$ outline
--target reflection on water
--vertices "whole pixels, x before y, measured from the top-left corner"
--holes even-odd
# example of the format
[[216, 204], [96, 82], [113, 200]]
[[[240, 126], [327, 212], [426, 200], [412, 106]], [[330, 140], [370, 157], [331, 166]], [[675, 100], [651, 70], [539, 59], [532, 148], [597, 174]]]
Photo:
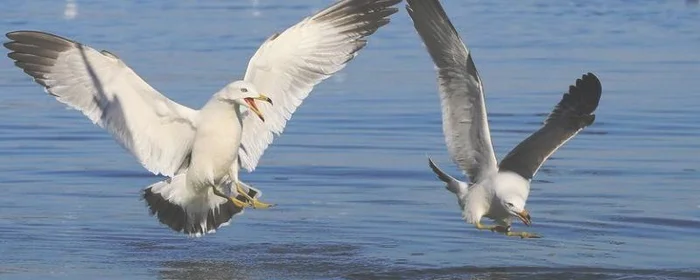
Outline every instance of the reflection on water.
[[262, 15], [262, 13], [258, 6], [259, 6], [260, 2], [260, 0], [251, 0], [252, 10], [252, 15], [256, 17], [258, 17]]
[[71, 20], [76, 18], [78, 14], [78, 6], [76, 0], [66, 0], [66, 4], [64, 12], [64, 18], [68, 20]]
[[[444, 1], [456, 26], [471, 48], [484, 81], [495, 150], [500, 157], [536, 128], [571, 83], [584, 72], [594, 71], [603, 81], [604, 92], [595, 124], [554, 155], [536, 176], [528, 205], [535, 223], [529, 230], [543, 234], [545, 239], [523, 241], [474, 230], [462, 222], [454, 199], [426, 167], [426, 153], [455, 175], [459, 174], [445, 152], [433, 66], [403, 10], [391, 23], [372, 37], [367, 48], [341, 74], [321, 84], [295, 115], [284, 133], [265, 154], [257, 171], [242, 178], [265, 191], [265, 199], [280, 205], [268, 211], [250, 210], [213, 235], [197, 240], [174, 234], [149, 217], [143, 201], [138, 200], [140, 188], [157, 181], [100, 129], [74, 111], [59, 105], [5, 58], [0, 61], [0, 178], [0, 278], [121, 279], [126, 278], [203, 279], [415, 278], [432, 279], [700, 279], [700, 193], [696, 188], [700, 177], [700, 125], [697, 120], [700, 54], [697, 50], [700, 9], [688, 8], [683, 1], [648, 1], [632, 5], [626, 0], [535, 2]], [[174, 100], [198, 108], [221, 86], [242, 76], [247, 60], [265, 38], [329, 3], [325, 0], [261, 1], [79, 1], [60, 1], [39, 0], [3, 7], [0, 30], [37, 29], [57, 33], [117, 54], [148, 82]]]
[[[361, 256], [360, 247], [351, 245], [319, 243], [297, 243], [289, 244], [251, 243], [244, 246], [230, 246], [224, 245], [214, 246], [204, 245], [198, 249], [201, 259], [191, 260], [168, 260], [159, 262], [159, 274], [162, 279], [201, 279], [203, 274], [209, 279], [234, 279], [285, 278], [306, 278], [329, 273], [338, 275], [354, 273], [360, 273], [380, 268], [380, 262], [367, 263]], [[164, 259], [170, 259], [165, 254]], [[177, 253], [173, 251], [168, 254]]]
[[190, 280], [201, 279], [205, 274], [207, 279], [251, 279], [245, 268], [243, 268], [238, 264], [232, 261], [221, 261], [213, 260], [211, 261], [178, 261], [166, 262], [162, 264], [163, 269], [160, 272], [160, 278], [164, 279], [183, 280]]

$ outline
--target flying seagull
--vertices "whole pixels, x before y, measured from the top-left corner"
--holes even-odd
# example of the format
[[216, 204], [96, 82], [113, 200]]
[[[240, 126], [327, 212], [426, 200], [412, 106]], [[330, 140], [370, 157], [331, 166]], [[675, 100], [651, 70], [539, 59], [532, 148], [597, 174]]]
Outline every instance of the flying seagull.
[[[443, 131], [447, 147], [452, 159], [469, 178], [469, 183], [458, 180], [438, 168], [429, 157], [429, 165], [439, 179], [445, 182], [448, 190], [456, 195], [465, 220], [480, 229], [493, 231], [524, 238], [537, 238], [538, 234], [511, 231], [511, 221], [514, 216], [527, 225], [531, 225], [531, 216], [524, 206], [529, 194], [531, 180], [544, 161], [561, 146], [584, 128], [592, 124], [595, 118], [594, 112], [598, 105], [602, 91], [601, 83], [594, 74], [588, 73], [577, 79], [546, 119], [542, 127], [520, 143], [497, 164], [491, 141], [483, 92], [482, 82], [469, 51], [460, 38], [438, 0], [408, 0], [407, 10], [436, 67], [442, 110]], [[496, 225], [488, 226], [480, 224], [483, 216], [495, 221]]]
[[199, 110], [188, 108], [169, 99], [145, 82], [117, 56], [59, 36], [37, 31], [14, 31], [6, 35], [11, 41], [3, 45], [10, 50], [9, 57], [58, 101], [80, 111], [94, 123], [105, 129], [147, 169], [153, 173], [165, 175], [167, 179], [147, 187], [142, 194], [152, 214], [173, 230], [192, 236], [199, 236], [213, 232], [247, 207], [266, 208], [272, 205], [258, 201], [261, 192], [240, 181], [237, 175], [240, 167], [253, 172], [266, 148], [272, 143], [274, 136], [281, 134], [292, 114], [318, 83], [345, 67], [367, 43], [366, 38], [388, 22], [390, 16], [399, 10], [393, 6], [401, 0], [341, 0], [264, 41], [249, 62], [244, 78], [229, 84], [219, 91]]

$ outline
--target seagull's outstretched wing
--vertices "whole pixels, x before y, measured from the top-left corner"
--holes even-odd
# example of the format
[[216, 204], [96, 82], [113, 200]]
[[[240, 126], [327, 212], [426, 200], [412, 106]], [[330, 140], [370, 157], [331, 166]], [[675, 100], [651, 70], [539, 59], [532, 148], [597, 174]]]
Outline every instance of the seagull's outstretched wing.
[[6, 34], [11, 41], [4, 44], [11, 52], [7, 55], [15, 61], [15, 65], [22, 69], [59, 101], [82, 112], [94, 123], [110, 132], [119, 143], [137, 157], [143, 166], [151, 172], [170, 176], [176, 173], [188, 155], [194, 133], [196, 111], [178, 104], [166, 98], [140, 78], [135, 72], [114, 55], [105, 51], [100, 52], [88, 46], [48, 33], [32, 31], [17, 31]]
[[472, 182], [476, 182], [485, 175], [497, 171], [497, 163], [491, 141], [485, 106], [482, 83], [469, 51], [463, 43], [438, 0], [408, 0], [407, 10], [413, 21], [414, 26], [424, 43], [437, 68], [438, 74], [438, 81], [442, 110], [443, 130], [448, 150], [453, 160], [469, 177]]
[[243, 133], [239, 157], [240, 165], [249, 171], [254, 170], [266, 148], [273, 140], [273, 133], [279, 135], [297, 108], [308, 95], [315, 85], [343, 68], [366, 44], [365, 37], [371, 35], [379, 28], [389, 22], [388, 16], [398, 11], [393, 6], [401, 0], [341, 0], [289, 28], [280, 34], [276, 34], [267, 39], [250, 60], [244, 79], [254, 84], [260, 92], [270, 97], [275, 105], [263, 103], [258, 105], [265, 116], [264, 123], [254, 116], [246, 115], [243, 121]]
[[598, 105], [602, 92], [602, 85], [598, 78], [592, 73], [588, 73], [577, 79], [575, 85], [570, 86], [568, 93], [564, 94], [562, 99], [556, 106], [547, 118], [542, 127], [520, 143], [502, 160], [499, 166], [500, 170], [512, 171], [527, 179], [531, 179], [546, 159], [560, 147], [584, 128], [592, 124], [595, 119], [594, 112]]

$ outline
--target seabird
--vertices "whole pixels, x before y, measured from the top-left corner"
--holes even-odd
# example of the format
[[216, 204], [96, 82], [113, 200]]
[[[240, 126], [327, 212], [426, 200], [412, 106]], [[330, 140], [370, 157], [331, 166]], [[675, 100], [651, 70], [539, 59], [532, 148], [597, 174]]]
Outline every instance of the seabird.
[[10, 50], [9, 57], [58, 101], [80, 111], [94, 123], [105, 129], [149, 171], [170, 177], [146, 188], [142, 194], [152, 214], [175, 231], [194, 236], [213, 232], [247, 207], [266, 208], [272, 205], [258, 201], [261, 193], [238, 179], [238, 169], [254, 170], [266, 148], [271, 144], [275, 135], [280, 135], [294, 112], [317, 84], [345, 67], [367, 43], [366, 38], [389, 22], [389, 16], [397, 12], [395, 6], [401, 0], [341, 0], [264, 41], [249, 62], [243, 79], [229, 84], [213, 95], [203, 108], [195, 110], [176, 103], [160, 93], [142, 79], [116, 55], [52, 34], [35, 31], [14, 31], [6, 35], [11, 41], [3, 45]]
[[[546, 119], [542, 127], [520, 143], [498, 163], [493, 150], [487, 118], [482, 83], [470, 52], [462, 41], [438, 0], [408, 0], [407, 10], [436, 67], [442, 110], [442, 124], [447, 148], [452, 159], [468, 177], [468, 183], [454, 178], [436, 166], [432, 160], [428, 159], [430, 167], [440, 180], [446, 183], [448, 190], [456, 195], [465, 221], [482, 230], [489, 230], [523, 238], [536, 238], [541, 236], [533, 233], [511, 231], [511, 221], [514, 217], [531, 226], [531, 217], [525, 206], [529, 194], [531, 180], [544, 161], [562, 145], [595, 120], [594, 112], [598, 105], [602, 91], [601, 83], [594, 74], [588, 73], [577, 79]], [[481, 223], [482, 216], [495, 220], [496, 225], [488, 226]]]

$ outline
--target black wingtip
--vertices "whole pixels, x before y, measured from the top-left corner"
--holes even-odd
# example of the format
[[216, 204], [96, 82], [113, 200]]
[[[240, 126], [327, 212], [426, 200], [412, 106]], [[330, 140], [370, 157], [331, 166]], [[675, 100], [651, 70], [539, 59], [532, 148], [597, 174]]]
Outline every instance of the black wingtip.
[[578, 100], [577, 104], [581, 107], [578, 108], [580, 114], [592, 114], [597, 109], [602, 93], [602, 84], [596, 75], [590, 72], [588, 72], [579, 79], [576, 80], [575, 86], [570, 86], [569, 94], [575, 96]]
[[570, 85], [568, 92], [564, 94], [561, 100], [545, 121], [545, 123], [556, 120], [562, 120], [576, 127], [584, 127], [592, 124], [595, 119], [593, 113], [598, 107], [602, 93], [602, 85], [597, 76], [590, 72], [583, 75], [581, 78], [577, 79], [574, 85]]
[[353, 1], [349, 0], [347, 1], [339, 1], [325, 8], [320, 12], [313, 16], [315, 19], [323, 21], [332, 21], [349, 16], [353, 17], [357, 20], [362, 20], [371, 27], [373, 22], [380, 18], [388, 17], [399, 10], [393, 6], [401, 2], [403, 0], [375, 0]]
[[62, 52], [81, 44], [69, 39], [50, 33], [39, 31], [32, 31], [20, 30], [6, 33], [6, 37], [11, 40], [20, 44], [34, 46], [40, 48], [58, 52]]
[[444, 182], [448, 183], [452, 181], [453, 178], [452, 178], [441, 170], [432, 160], [432, 159], [428, 157], [428, 161], [429, 167], [430, 167], [437, 177], [439, 179]]

